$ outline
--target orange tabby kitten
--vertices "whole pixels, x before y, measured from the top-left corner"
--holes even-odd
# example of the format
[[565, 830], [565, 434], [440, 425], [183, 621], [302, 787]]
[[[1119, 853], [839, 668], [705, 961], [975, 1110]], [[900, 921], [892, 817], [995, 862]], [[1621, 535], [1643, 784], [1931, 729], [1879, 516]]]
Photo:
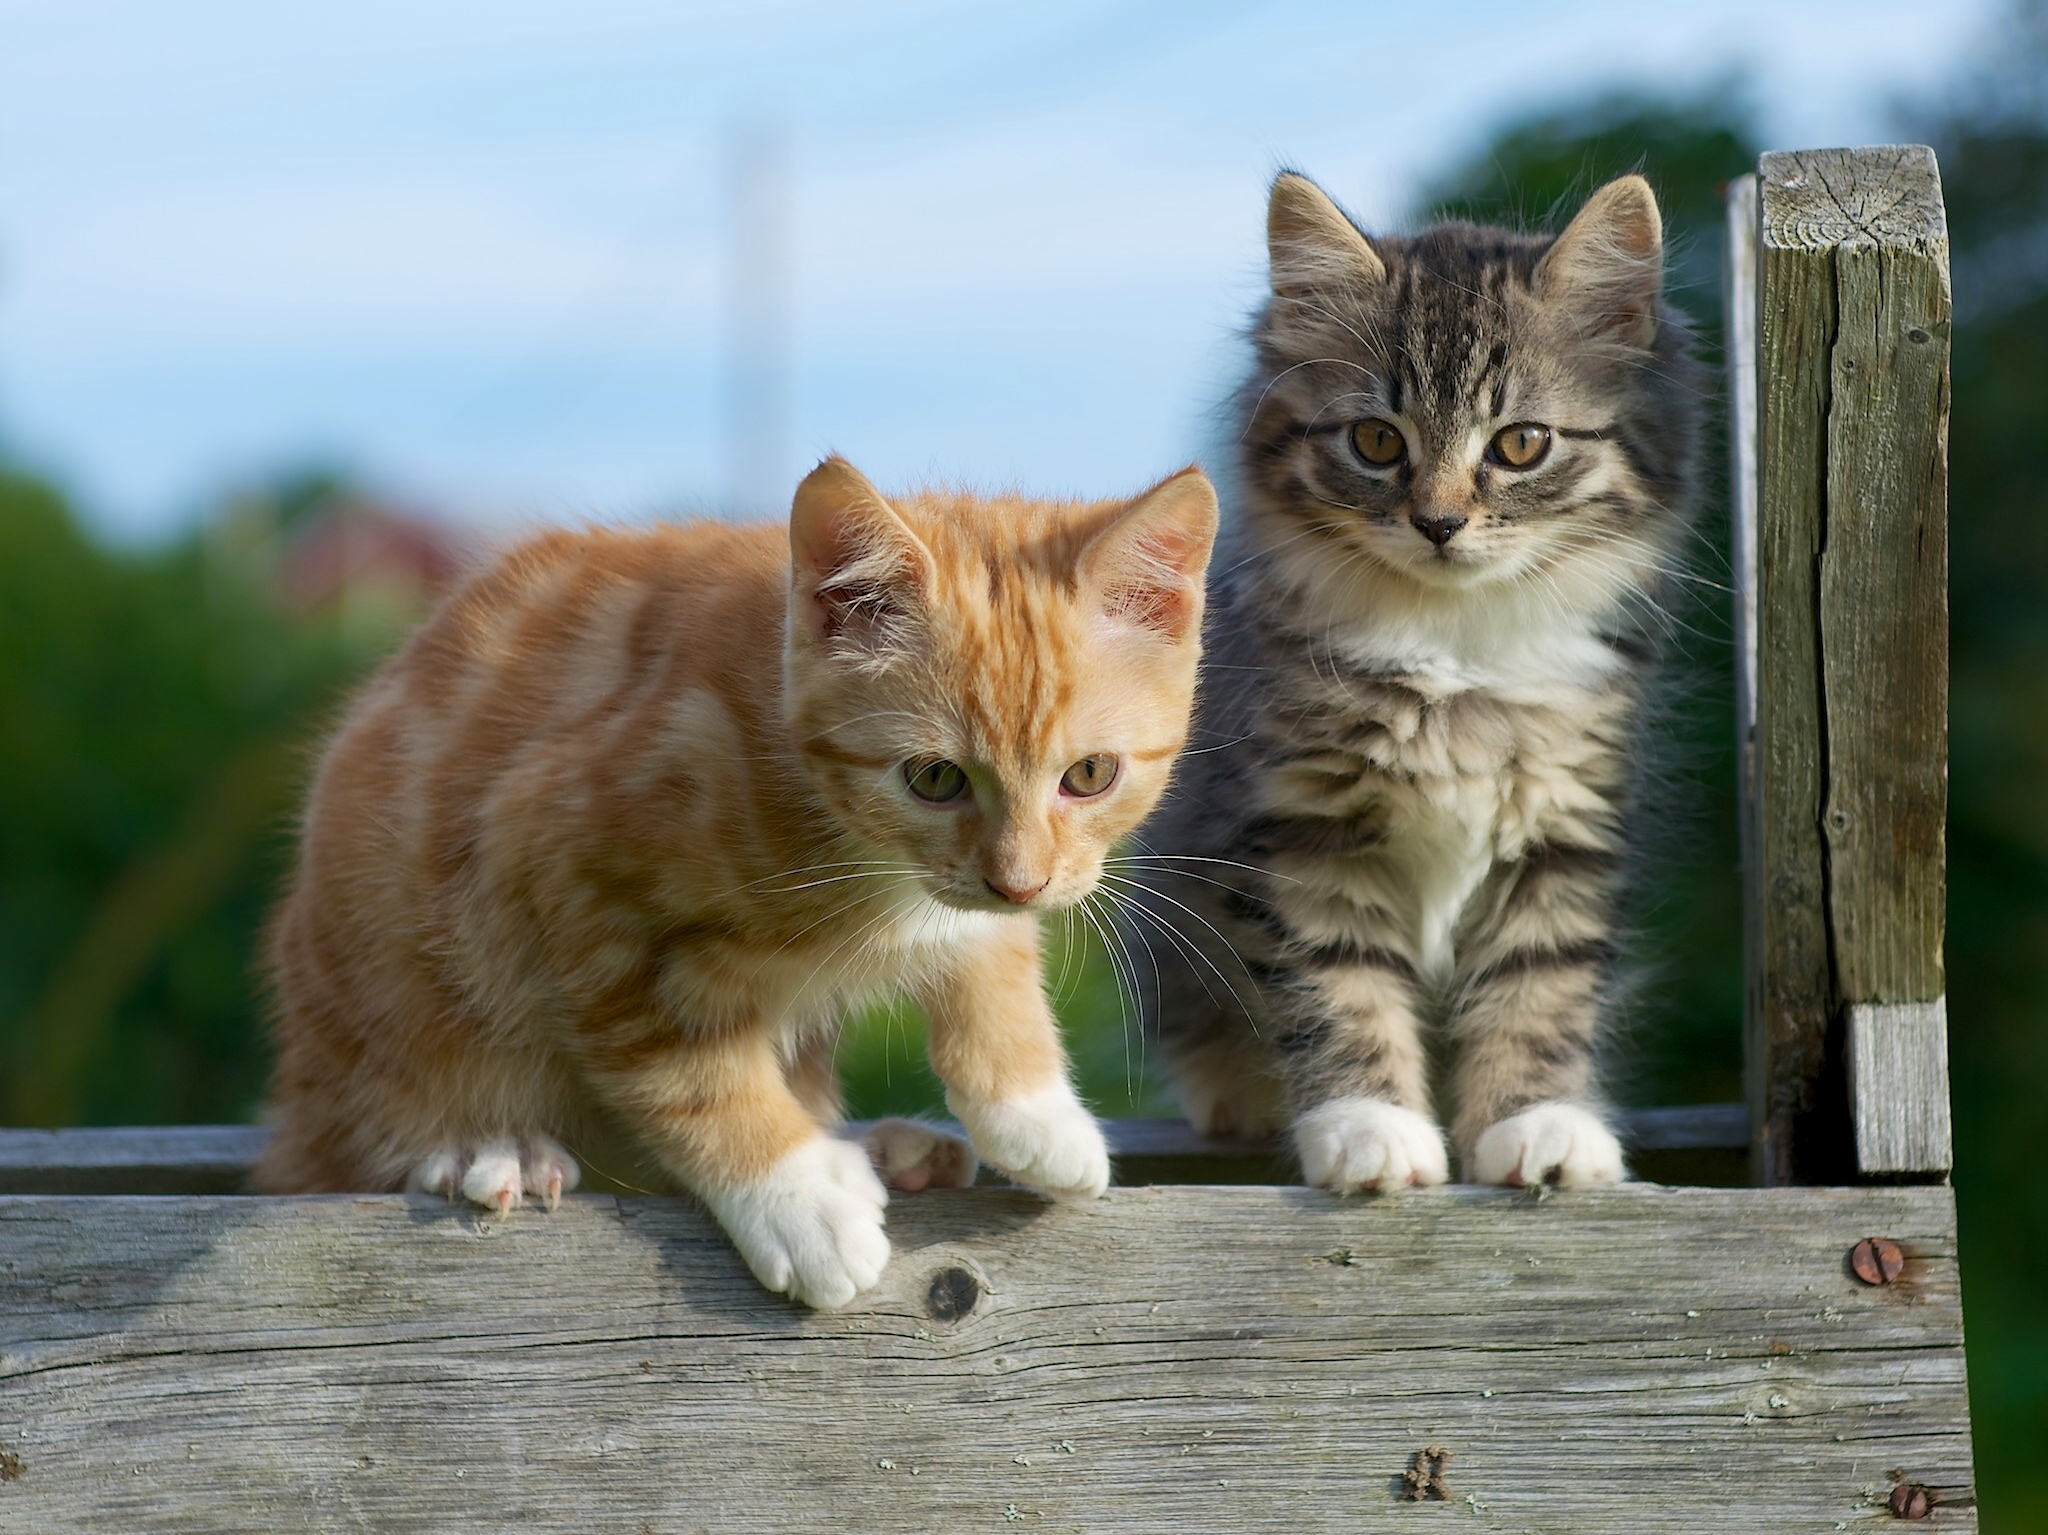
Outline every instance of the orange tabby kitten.
[[579, 1176], [565, 1143], [616, 1135], [709, 1205], [763, 1284], [816, 1306], [838, 1305], [877, 1281], [888, 1255], [879, 1168], [900, 1189], [970, 1181], [974, 1155], [951, 1137], [902, 1120], [883, 1124], [865, 1148], [831, 1135], [842, 1109], [831, 1057], [841, 1014], [861, 997], [901, 986], [930, 1013], [930, 1059], [976, 1152], [1019, 1182], [1053, 1196], [1095, 1196], [1109, 1178], [1103, 1138], [1075, 1095], [1041, 983], [1037, 915], [1092, 892], [1107, 849], [1154, 808], [1187, 730], [1216, 497], [1200, 473], [1185, 470], [1130, 503], [1057, 504], [934, 493], [887, 501], [846, 462], [830, 459], [799, 487], [788, 527], [704, 524], [637, 532], [557, 532], [523, 545], [458, 592], [365, 690], [327, 750], [310, 795], [296, 875], [274, 922], [270, 951], [279, 1003], [272, 1142], [256, 1176], [267, 1191], [429, 1189], [506, 1212], [532, 1194], [552, 1204]]

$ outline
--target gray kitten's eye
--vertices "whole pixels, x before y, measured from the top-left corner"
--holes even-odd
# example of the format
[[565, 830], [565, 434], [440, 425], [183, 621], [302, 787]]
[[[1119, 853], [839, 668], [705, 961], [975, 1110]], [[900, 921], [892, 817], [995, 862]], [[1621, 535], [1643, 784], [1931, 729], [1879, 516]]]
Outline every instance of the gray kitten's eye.
[[929, 803], [938, 804], [950, 803], [963, 797], [969, 788], [967, 776], [959, 765], [947, 759], [937, 759], [921, 762], [913, 761], [905, 764], [903, 770], [906, 783], [913, 795]]
[[1535, 423], [1517, 423], [1504, 428], [1494, 436], [1487, 449], [1487, 456], [1495, 463], [1512, 469], [1530, 469], [1541, 463], [1550, 449], [1553, 434], [1548, 426]]
[[1070, 767], [1060, 781], [1062, 790], [1075, 797], [1086, 798], [1101, 794], [1113, 784], [1118, 774], [1119, 761], [1116, 756], [1108, 754], [1096, 754], [1083, 759]]
[[1376, 467], [1390, 467], [1401, 462], [1405, 454], [1405, 442], [1399, 430], [1385, 420], [1375, 418], [1356, 423], [1350, 431], [1353, 448], [1367, 463]]

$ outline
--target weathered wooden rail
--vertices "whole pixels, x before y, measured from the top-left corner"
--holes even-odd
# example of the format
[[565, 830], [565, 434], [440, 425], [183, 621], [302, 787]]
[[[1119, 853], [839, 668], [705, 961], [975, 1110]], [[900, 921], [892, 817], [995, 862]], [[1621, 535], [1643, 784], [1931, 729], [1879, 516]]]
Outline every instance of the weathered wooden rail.
[[1731, 196], [1730, 304], [1750, 989], [1747, 1103], [1632, 1115], [1635, 1166], [1671, 1178], [1744, 1165], [1760, 1188], [1627, 1186], [1583, 1193], [1447, 1189], [1347, 1201], [1291, 1186], [1271, 1149], [1205, 1141], [1174, 1125], [1113, 1127], [1121, 1189], [1078, 1208], [991, 1188], [898, 1198], [889, 1213], [896, 1255], [880, 1288], [841, 1313], [809, 1314], [762, 1293], [708, 1219], [686, 1200], [589, 1194], [500, 1222], [423, 1197], [235, 1197], [260, 1130], [0, 1131], [0, 1532], [263, 1530], [894, 1531], [1355, 1531], [1443, 1520], [1514, 1531], [1842, 1530], [1903, 1520], [1975, 1528], [1948, 1132], [1941, 947], [1945, 665], [1946, 248], [1934, 162], [1925, 149], [1771, 155]]
[[[0, 1129], [0, 1194], [232, 1194], [243, 1188], [268, 1132], [257, 1126], [172, 1126], [101, 1129]], [[1277, 1145], [1203, 1136], [1180, 1120], [1117, 1120], [1104, 1124], [1119, 1184], [1290, 1182], [1285, 1153]], [[1637, 1165], [1679, 1158], [1702, 1159], [1749, 1146], [1748, 1111], [1743, 1104], [1628, 1110], [1623, 1117], [1623, 1136]]]
[[1945, 1174], [1950, 1163], [1943, 963], [1947, 675], [1947, 449], [1950, 301], [1946, 229], [1933, 153], [1912, 147], [1764, 155], [1754, 186], [1733, 200], [1731, 273], [1754, 273], [1728, 296], [1736, 363], [1735, 398], [1755, 401], [1734, 434], [1743, 618], [1751, 993], [1747, 1050], [1757, 1172], [1764, 1183], [1833, 1180], [1856, 1174]]
[[[1366, 1202], [1271, 1186], [1127, 1188], [1079, 1209], [994, 1190], [899, 1199], [889, 1217], [897, 1255], [880, 1289], [839, 1314], [806, 1314], [764, 1296], [708, 1219], [682, 1200], [589, 1197], [499, 1223], [423, 1198], [31, 1198], [0, 1200], [0, 1437], [18, 1463], [0, 1512], [7, 1530], [199, 1530], [956, 1531], [1005, 1528], [1298, 1532], [1379, 1528], [1450, 1512], [1398, 1504], [1400, 1477], [1420, 1449], [1446, 1446], [1453, 1514], [1511, 1530], [1825, 1530], [1885, 1517], [1894, 1472], [1933, 1491], [1942, 1523], [1967, 1526], [1970, 1474], [1953, 1225], [1945, 1189], [1674, 1190], [1637, 1186], [1568, 1196], [1452, 1189]], [[1872, 1233], [1898, 1241], [1905, 1267], [1892, 1285], [1862, 1284], [1846, 1259]]]

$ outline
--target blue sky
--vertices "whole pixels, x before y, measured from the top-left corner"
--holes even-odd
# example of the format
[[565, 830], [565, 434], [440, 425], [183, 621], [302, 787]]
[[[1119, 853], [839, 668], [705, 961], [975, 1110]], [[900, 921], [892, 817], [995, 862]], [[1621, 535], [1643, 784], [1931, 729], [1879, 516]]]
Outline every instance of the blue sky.
[[[226, 489], [311, 459], [349, 466], [396, 495], [479, 521], [635, 516], [749, 500], [766, 512], [817, 454], [836, 447], [885, 484], [933, 477], [1097, 495], [1131, 490], [1202, 451], [1236, 361], [1234, 331], [1259, 290], [1263, 184], [1281, 162], [1307, 169], [1369, 221], [1396, 217], [1414, 186], [1520, 111], [1606, 87], [1682, 93], [1743, 77], [1780, 146], [1867, 142], [1888, 136], [1890, 103], [1936, 85], [1975, 41], [1989, 6], [1868, 1], [1727, 0], [1691, 5], [1079, 4], [992, 8], [914, 0], [869, 5], [394, 2], [285, 6], [228, 0], [0, 0], [0, 443], [72, 487], [99, 528], [145, 538], [177, 526]], [[735, 479], [722, 403], [733, 145], [766, 131], [783, 148], [790, 387], [781, 450]]]

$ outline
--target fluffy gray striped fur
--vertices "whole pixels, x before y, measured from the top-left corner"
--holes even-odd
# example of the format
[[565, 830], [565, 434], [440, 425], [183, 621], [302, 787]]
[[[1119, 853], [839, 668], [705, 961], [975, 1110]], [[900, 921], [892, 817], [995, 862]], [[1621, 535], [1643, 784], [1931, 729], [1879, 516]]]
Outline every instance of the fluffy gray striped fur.
[[[1647, 182], [1628, 176], [1601, 188], [1556, 239], [1460, 224], [1370, 240], [1308, 180], [1288, 173], [1275, 182], [1268, 218], [1273, 294], [1252, 329], [1257, 361], [1239, 401], [1241, 460], [1230, 524], [1215, 559], [1199, 731], [1170, 801], [1144, 834], [1142, 926], [1160, 965], [1147, 994], [1188, 1118], [1213, 1134], [1291, 1129], [1308, 1180], [1340, 1191], [1442, 1181], [1449, 1173], [1443, 1122], [1468, 1180], [1579, 1184], [1623, 1176], [1596, 1076], [1603, 1021], [1610, 1006], [1635, 738], [1662, 594], [1687, 535], [1701, 387], [1684, 323], [1663, 304], [1661, 218]], [[1523, 422], [1549, 428], [1548, 456], [1521, 470], [1488, 456], [1495, 433]], [[1393, 424], [1406, 443], [1400, 463], [1368, 463], [1353, 428], [1372, 419]]]

